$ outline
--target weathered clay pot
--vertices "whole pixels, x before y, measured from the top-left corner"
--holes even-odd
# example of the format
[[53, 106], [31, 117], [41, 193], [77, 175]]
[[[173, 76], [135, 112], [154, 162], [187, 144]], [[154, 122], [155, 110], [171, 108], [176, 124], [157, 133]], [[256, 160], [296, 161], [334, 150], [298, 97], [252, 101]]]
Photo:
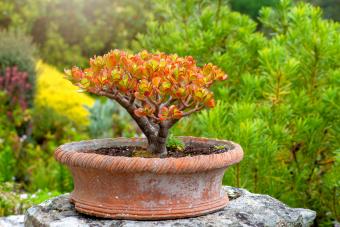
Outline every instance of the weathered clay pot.
[[74, 190], [71, 195], [71, 200], [79, 212], [91, 215], [116, 219], [156, 220], [181, 218], [198, 216], [221, 209], [227, 205], [229, 199], [223, 192], [221, 186], [222, 179], [225, 169], [229, 166], [240, 161], [243, 157], [243, 151], [239, 145], [229, 141], [213, 140], [202, 138], [180, 137], [187, 144], [203, 145], [208, 144], [231, 145], [233, 148], [227, 152], [208, 155], [201, 155], [179, 158], [145, 158], [112, 156], [96, 154], [90, 152], [98, 149], [116, 146], [146, 146], [146, 139], [141, 138], [129, 139], [124, 138], [110, 139], [101, 139], [71, 143], [60, 146], [55, 153], [55, 158], [60, 162], [67, 165], [73, 174], [74, 182]]

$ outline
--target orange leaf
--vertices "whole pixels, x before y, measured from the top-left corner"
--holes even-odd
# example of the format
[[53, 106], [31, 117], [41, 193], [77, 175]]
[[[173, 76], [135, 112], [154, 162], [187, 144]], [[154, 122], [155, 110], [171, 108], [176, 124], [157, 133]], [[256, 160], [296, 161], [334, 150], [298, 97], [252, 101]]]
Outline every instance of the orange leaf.
[[145, 113], [143, 108], [139, 108], [135, 110], [134, 109], [134, 114], [139, 117], [147, 116], [146, 115], [146, 113]]
[[156, 77], [152, 79], [152, 83], [154, 87], [158, 87], [161, 81], [161, 78], [160, 77]]
[[215, 102], [213, 98], [211, 99], [210, 99], [205, 103], [205, 107], [206, 106], [210, 108], [216, 107], [215, 106]]

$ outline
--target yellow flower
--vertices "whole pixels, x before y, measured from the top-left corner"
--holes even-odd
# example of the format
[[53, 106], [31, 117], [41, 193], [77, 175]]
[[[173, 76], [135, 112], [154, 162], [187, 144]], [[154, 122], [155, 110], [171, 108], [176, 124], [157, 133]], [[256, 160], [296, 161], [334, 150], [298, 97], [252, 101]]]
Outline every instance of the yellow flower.
[[55, 68], [40, 61], [36, 65], [37, 73], [37, 84], [35, 100], [35, 105], [47, 106], [53, 109], [60, 114], [67, 117], [73, 121], [77, 124], [81, 126], [85, 126], [89, 124], [88, 117], [88, 111], [84, 107], [84, 105], [88, 106], [92, 106], [94, 103], [94, 99], [87, 95], [86, 94], [77, 92], [78, 88], [70, 83], [68, 80], [63, 77], [66, 76]]

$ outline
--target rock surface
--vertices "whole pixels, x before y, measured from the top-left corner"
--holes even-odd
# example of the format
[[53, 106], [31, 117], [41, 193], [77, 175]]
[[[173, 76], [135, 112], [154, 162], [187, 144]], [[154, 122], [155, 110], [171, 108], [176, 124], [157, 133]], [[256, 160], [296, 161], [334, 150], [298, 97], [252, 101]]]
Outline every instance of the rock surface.
[[291, 208], [277, 200], [267, 195], [253, 194], [243, 189], [236, 188], [225, 186], [224, 189], [228, 194], [231, 201], [228, 206], [224, 209], [215, 213], [195, 218], [160, 221], [142, 221], [120, 220], [113, 220], [94, 218], [80, 214], [76, 212], [73, 205], [69, 201], [69, 195], [67, 194], [48, 200], [27, 210], [25, 217], [25, 226], [28, 227], [48, 226], [53, 227], [76, 226], [82, 227], [89, 226], [121, 226], [119, 227], [164, 226], [168, 227], [175, 226], [211, 226], [215, 227], [236, 226], [292, 226], [310, 226], [315, 218], [316, 212], [307, 209], [295, 208]]
[[23, 227], [24, 225], [24, 215], [10, 215], [12, 216], [4, 217], [0, 218], [0, 227]]

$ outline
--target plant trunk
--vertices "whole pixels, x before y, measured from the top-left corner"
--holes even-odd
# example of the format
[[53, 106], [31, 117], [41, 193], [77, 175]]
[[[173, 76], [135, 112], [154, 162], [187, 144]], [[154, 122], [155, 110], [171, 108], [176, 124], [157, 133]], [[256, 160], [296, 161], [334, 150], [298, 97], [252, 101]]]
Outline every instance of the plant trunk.
[[166, 157], [167, 155], [166, 142], [167, 138], [162, 137], [158, 136], [151, 136], [149, 137], [148, 138], [148, 146], [147, 150], [161, 157]]

